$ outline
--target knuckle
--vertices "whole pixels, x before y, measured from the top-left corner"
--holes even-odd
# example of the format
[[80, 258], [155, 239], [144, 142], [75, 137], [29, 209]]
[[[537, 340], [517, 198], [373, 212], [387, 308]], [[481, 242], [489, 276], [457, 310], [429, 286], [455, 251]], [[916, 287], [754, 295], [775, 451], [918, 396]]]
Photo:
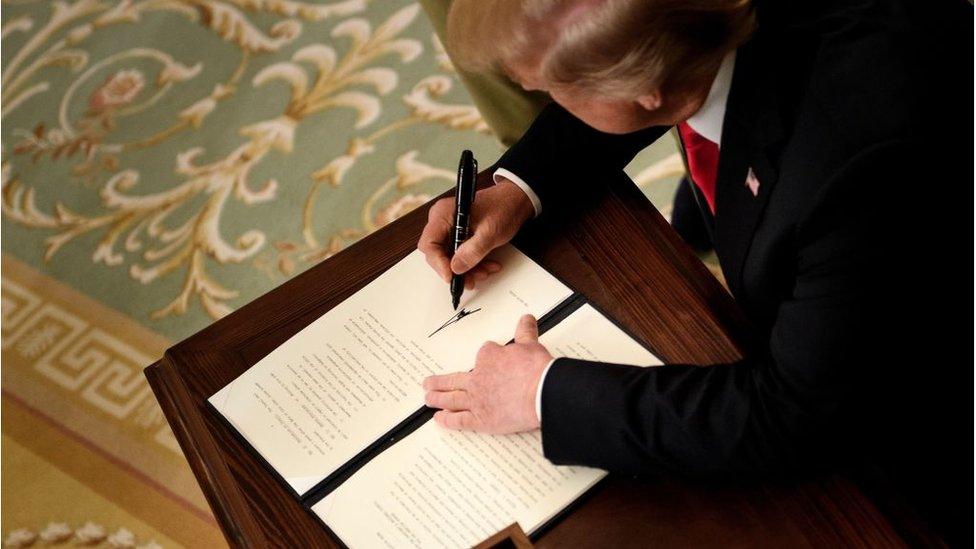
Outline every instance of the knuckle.
[[478, 351], [479, 354], [482, 354], [488, 352], [491, 347], [491, 342], [484, 342], [480, 347]]
[[427, 256], [431, 255], [431, 253], [434, 249], [434, 239], [430, 235], [425, 232], [418, 240], [417, 244], [417, 248]]
[[463, 261], [467, 261], [469, 259], [474, 255], [472, 250], [468, 247], [463, 246], [454, 254], [454, 258], [457, 258]]
[[495, 215], [489, 215], [482, 218], [476, 228], [486, 236], [493, 235], [498, 232], [500, 225], [499, 221]]
[[478, 401], [477, 396], [481, 389], [481, 375], [477, 367], [472, 373], [472, 375], [466, 388], [466, 390], [469, 394], [474, 395], [474, 400]]
[[483, 344], [479, 349], [476, 358], [476, 362], [481, 362], [487, 360], [489, 360], [496, 350], [497, 346], [494, 342], [488, 341]]
[[448, 198], [441, 198], [434, 203], [430, 209], [430, 216], [440, 216], [444, 215], [449, 208], [453, 208], [453, 203], [452, 199]]
[[491, 233], [482, 233], [479, 238], [475, 238], [470, 241], [472, 250], [480, 255], [484, 255], [490, 250], [495, 239], [495, 234]]

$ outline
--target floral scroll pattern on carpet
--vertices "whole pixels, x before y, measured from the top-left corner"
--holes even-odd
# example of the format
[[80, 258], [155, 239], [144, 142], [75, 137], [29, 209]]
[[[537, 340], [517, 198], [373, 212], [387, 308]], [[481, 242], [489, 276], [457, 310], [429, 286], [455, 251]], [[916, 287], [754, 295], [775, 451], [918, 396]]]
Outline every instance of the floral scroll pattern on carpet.
[[[411, 126], [428, 125], [437, 130], [465, 132], [463, 140], [497, 155], [486, 126], [473, 106], [443, 101], [458, 86], [450, 66], [429, 29], [419, 37], [405, 32], [418, 21], [419, 6], [407, 5], [373, 23], [363, 17], [342, 17], [364, 11], [364, 2], [356, 0], [317, 5], [294, 2], [121, 2], [112, 7], [92, 0], [53, 4], [51, 17], [4, 66], [4, 123], [14, 128], [5, 137], [3, 210], [5, 222], [43, 234], [41, 261], [49, 262], [59, 254], [89, 254], [92, 263], [128, 274], [129, 279], [149, 288], [166, 278], [168, 289], [144, 292], [155, 305], [148, 313], [149, 320], [181, 315], [198, 306], [211, 320], [227, 314], [243, 295], [238, 272], [214, 274], [216, 265], [244, 265], [274, 278], [293, 274], [422, 202], [450, 181], [451, 171], [432, 165], [420, 156], [431, 138], [414, 140]], [[191, 58], [144, 45], [123, 50], [96, 61], [83, 47], [96, 34], [135, 24], [161, 11], [173, 14], [166, 23], [203, 26], [236, 50], [234, 68], [224, 79], [208, 59]], [[383, 181], [360, 203], [360, 222], [337, 226], [321, 211], [335, 199], [322, 191], [363, 177], [354, 172], [368, 162], [370, 174]], [[49, 116], [23, 126], [9, 121], [57, 93], [38, 73], [42, 67], [60, 67], [72, 77]], [[214, 119], [215, 111], [237, 109], [262, 88], [274, 88], [260, 99], [282, 105], [277, 111], [231, 128]], [[181, 144], [169, 171], [147, 170], [134, 159]], [[329, 145], [346, 144], [340, 154], [307, 153], [314, 143], [299, 131], [301, 126], [319, 126], [317, 135], [328, 136]], [[428, 49], [433, 52], [426, 73], [404, 90], [402, 68], [416, 61]], [[329, 30], [313, 37], [331, 40], [299, 42], [304, 23], [338, 20]], [[54, 194], [29, 175], [45, 168], [70, 192]], [[293, 156], [322, 162], [303, 177], [290, 169]], [[273, 202], [291, 207], [286, 224], [257, 206]], [[22, 15], [4, 24], [11, 34], [28, 32], [35, 22]], [[257, 27], [243, 9], [279, 19], [266, 30]], [[186, 83], [206, 80], [211, 91], [199, 98], [183, 90]], [[230, 208], [255, 208], [228, 222]], [[268, 223], [284, 225], [292, 235], [266, 229]], [[386, 101], [386, 96], [401, 89], [400, 104]], [[193, 139], [205, 129], [216, 139]]]

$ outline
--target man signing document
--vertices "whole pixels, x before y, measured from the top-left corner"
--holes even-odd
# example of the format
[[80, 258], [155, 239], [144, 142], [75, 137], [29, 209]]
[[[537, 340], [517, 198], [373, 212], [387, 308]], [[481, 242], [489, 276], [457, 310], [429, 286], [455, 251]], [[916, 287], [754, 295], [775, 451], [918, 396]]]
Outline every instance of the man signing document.
[[[677, 194], [673, 223], [692, 245], [714, 247], [731, 292], [763, 342], [735, 363], [642, 368], [553, 357], [539, 342], [534, 318], [520, 320], [513, 345], [484, 344], [472, 370], [425, 379], [426, 404], [441, 409], [434, 417], [442, 427], [500, 434], [541, 428], [545, 456], [556, 464], [581, 464], [629, 474], [663, 471], [700, 476], [780, 475], [812, 466], [871, 461], [925, 509], [950, 540], [964, 536], [972, 506], [947, 504], [969, 494], [972, 415], [969, 303], [972, 181], [971, 66], [972, 7], [967, 3], [864, 0], [792, 3], [739, 0], [454, 0], [448, 17], [447, 48], [460, 67], [501, 72], [526, 89], [547, 91], [554, 101], [490, 170], [495, 184], [479, 192], [472, 211], [472, 236], [450, 259], [446, 252], [454, 209], [452, 198], [434, 203], [418, 247], [445, 282], [456, 272], [472, 287], [501, 268], [483, 258], [535, 218], [566, 217], [586, 206], [583, 193], [620, 170], [642, 149], [674, 127], [682, 145], [690, 183]], [[964, 260], [957, 266], [938, 244], [960, 244]]]

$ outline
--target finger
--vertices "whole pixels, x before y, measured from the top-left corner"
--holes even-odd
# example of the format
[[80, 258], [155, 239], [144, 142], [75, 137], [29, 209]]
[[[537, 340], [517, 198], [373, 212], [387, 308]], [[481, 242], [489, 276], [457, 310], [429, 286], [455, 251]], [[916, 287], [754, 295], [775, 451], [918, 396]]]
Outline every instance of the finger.
[[432, 206], [428, 215], [428, 222], [425, 226], [418, 241], [418, 249], [424, 254], [428, 263], [446, 282], [450, 280], [451, 271], [450, 266], [450, 260], [447, 255], [446, 250], [447, 239], [450, 235], [451, 223], [449, 217], [444, 214], [445, 209], [440, 207], [440, 202]]
[[425, 404], [429, 407], [453, 411], [468, 410], [470, 405], [470, 395], [466, 391], [457, 390], [453, 391], [428, 391], [425, 395]]
[[[502, 266], [499, 262], [491, 260], [484, 260], [466, 274], [466, 289], [473, 289], [486, 280], [501, 270]], [[468, 278], [472, 279], [469, 286]]]
[[461, 274], [466, 272], [484, 259], [493, 248], [494, 236], [493, 231], [484, 229], [475, 232], [473, 236], [463, 243], [459, 249], [455, 252], [451, 260], [451, 269], [454, 273]]
[[486, 272], [490, 274], [494, 274], [502, 270], [502, 265], [500, 262], [492, 260], [485, 260], [479, 265], [484, 268]]
[[501, 347], [500, 345], [492, 341], [486, 341], [479, 349], [476, 355], [476, 360], [475, 358], [476, 365], [481, 364], [486, 362], [490, 362], [491, 358]]
[[515, 332], [514, 339], [515, 343], [531, 343], [538, 342], [538, 327], [536, 319], [531, 315], [523, 315], [519, 320]]
[[449, 282], [452, 274], [450, 264], [450, 260], [446, 253], [445, 249], [441, 245], [431, 243], [422, 239], [418, 244], [418, 248], [425, 256], [426, 261], [442, 280]]
[[419, 240], [428, 244], [438, 245], [442, 248], [446, 245], [451, 235], [452, 221], [450, 213], [446, 207], [447, 205], [443, 199], [433, 205], [428, 212], [428, 219], [421, 236]]
[[490, 260], [484, 260], [476, 266], [469, 270], [467, 274], [476, 274], [476, 281], [484, 280], [497, 273], [501, 270], [501, 264], [496, 261]]
[[455, 412], [449, 411], [440, 411], [434, 414], [435, 422], [443, 428], [455, 430], [477, 430], [479, 425], [473, 413], [468, 410]]
[[465, 274], [465, 288], [468, 290], [474, 289], [478, 284], [488, 279], [489, 273], [478, 267]]
[[449, 283], [452, 275], [449, 258], [444, 251], [439, 249], [428, 252], [422, 249], [420, 250], [425, 253], [425, 258], [428, 264], [444, 282]]
[[427, 391], [446, 391], [463, 390], [467, 387], [467, 383], [469, 374], [466, 372], [457, 372], [449, 374], [430, 376], [424, 380], [422, 386]]

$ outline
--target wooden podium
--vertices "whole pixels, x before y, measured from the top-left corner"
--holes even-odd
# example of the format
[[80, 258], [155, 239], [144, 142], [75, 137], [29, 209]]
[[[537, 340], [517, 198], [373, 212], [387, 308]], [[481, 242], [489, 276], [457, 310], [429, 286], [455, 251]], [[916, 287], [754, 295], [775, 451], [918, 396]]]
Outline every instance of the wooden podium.
[[[279, 287], [168, 350], [163, 358], [146, 369], [146, 376], [231, 546], [338, 547], [339, 543], [323, 528], [204, 404], [206, 399], [279, 345], [413, 250], [428, 215], [424, 206]], [[623, 173], [594, 194], [580, 214], [570, 219], [531, 223], [515, 240], [519, 248], [645, 341], [663, 361], [708, 364], [738, 358], [750, 332], [731, 298]], [[900, 546], [917, 536], [899, 520], [897, 530], [851, 481], [837, 475], [784, 485], [759, 485], [737, 488], [690, 485], [669, 479], [643, 480], [611, 476], [565, 518], [533, 542], [540, 547], [625, 546]], [[520, 546], [500, 532], [498, 546]]]

